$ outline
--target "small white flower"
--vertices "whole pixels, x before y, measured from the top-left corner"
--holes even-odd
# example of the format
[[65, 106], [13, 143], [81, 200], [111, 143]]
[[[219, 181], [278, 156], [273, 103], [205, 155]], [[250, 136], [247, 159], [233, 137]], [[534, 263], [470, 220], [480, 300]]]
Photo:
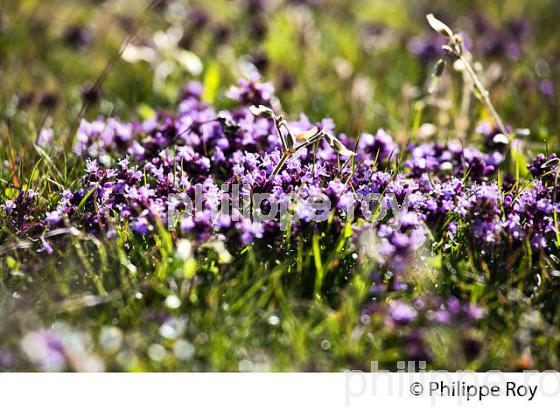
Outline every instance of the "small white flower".
[[50, 128], [43, 128], [40, 132], [36, 140], [36, 144], [40, 147], [44, 148], [47, 147], [52, 144], [52, 143], [54, 136], [54, 131]]

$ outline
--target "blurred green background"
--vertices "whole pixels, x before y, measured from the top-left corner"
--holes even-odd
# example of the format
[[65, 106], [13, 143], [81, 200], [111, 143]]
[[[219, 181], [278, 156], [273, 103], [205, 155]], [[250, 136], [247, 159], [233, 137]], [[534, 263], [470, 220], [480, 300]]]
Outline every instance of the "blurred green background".
[[[201, 80], [208, 88], [206, 99], [225, 104], [223, 91], [239, 77], [258, 70], [266, 80], [274, 83], [285, 111], [294, 115], [303, 112], [313, 118], [333, 117], [340, 130], [351, 134], [380, 127], [390, 127], [403, 141], [413, 118], [413, 101], [421, 95], [436, 58], [437, 41], [426, 24], [424, 15], [431, 12], [468, 37], [475, 59], [482, 64], [484, 78], [505, 121], [516, 127], [532, 128], [534, 140], [557, 144], [552, 137], [558, 130], [558, 84], [560, 52], [557, 18], [560, 13], [560, 3], [552, 0], [510, 1], [440, 1], [308, 0], [157, 1], [151, 5], [148, 1], [101, 0], [81, 1], [47, 0], [3, 0], [0, 10], [0, 96], [3, 118], [12, 117], [21, 108], [25, 108], [25, 119], [38, 128], [46, 117], [52, 117], [61, 134], [78, 112], [81, 100], [129, 35], [135, 35], [132, 45], [112, 67], [102, 88], [101, 100], [89, 95], [95, 102], [87, 112], [88, 117], [112, 113], [126, 118], [136, 115], [148, 106], [172, 107], [180, 87], [192, 79]], [[457, 103], [444, 110], [428, 110], [426, 114], [442, 125], [457, 120]], [[451, 101], [461, 99], [460, 87], [450, 88]]]

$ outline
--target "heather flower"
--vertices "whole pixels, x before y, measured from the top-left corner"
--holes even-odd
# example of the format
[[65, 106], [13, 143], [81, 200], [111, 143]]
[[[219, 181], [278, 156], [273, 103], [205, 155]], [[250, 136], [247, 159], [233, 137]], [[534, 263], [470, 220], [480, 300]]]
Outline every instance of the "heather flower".
[[4, 211], [9, 212], [10, 212], [16, 208], [15, 204], [13, 200], [7, 200], [4, 205], [3, 207]]
[[[97, 161], [87, 161], [86, 172], [93, 177], [90, 181], [97, 184], [103, 181], [96, 190], [96, 197], [107, 211], [114, 208], [122, 218], [130, 218], [132, 231], [146, 235], [153, 229], [150, 220], [153, 216], [165, 220], [166, 199], [161, 195], [190, 187], [186, 180], [201, 182], [210, 179], [202, 172], [209, 172], [224, 180], [233, 175], [241, 184], [262, 190], [280, 157], [276, 149], [280, 144], [268, 119], [255, 118], [247, 109], [219, 113], [224, 124], [208, 122], [217, 117], [210, 107], [200, 103], [201, 88], [199, 83], [190, 83], [183, 92], [178, 118], [157, 117], [142, 125], [147, 137], [142, 138], [136, 126], [111, 119], [107, 121], [83, 122], [78, 133], [77, 151], [93, 158], [112, 153], [126, 154], [135, 145], [141, 153], [119, 162], [121, 170], [130, 170], [131, 160], [143, 162], [144, 152], [166, 147], [180, 131], [174, 158], [165, 149], [144, 165], [153, 186], [139, 186], [140, 175], [130, 179], [130, 175], [124, 176], [124, 186], [112, 169], [103, 170]], [[497, 241], [502, 233], [495, 186], [490, 192], [485, 185], [474, 185], [469, 194], [464, 195], [461, 181], [448, 176], [447, 165], [454, 174], [465, 174], [475, 181], [480, 181], [497, 170], [504, 157], [499, 151], [483, 153], [472, 147], [463, 148], [459, 143], [437, 144], [424, 144], [409, 147], [410, 157], [405, 163], [411, 181], [399, 178], [389, 185], [389, 174], [370, 171], [374, 161], [387, 160], [397, 154], [397, 147], [387, 133], [380, 129], [375, 135], [363, 134], [357, 153], [364, 160], [352, 177], [357, 193], [363, 195], [382, 192], [394, 193], [400, 204], [407, 196], [413, 211], [403, 214], [400, 231], [391, 231], [386, 224], [380, 226], [381, 262], [397, 272], [405, 271], [416, 248], [423, 240], [422, 222], [437, 227], [452, 211], [471, 221], [474, 235], [487, 242]], [[306, 195], [335, 169], [336, 157], [328, 148], [320, 146], [316, 156], [320, 160], [312, 167], [308, 165], [315, 157], [305, 148], [286, 162], [284, 171], [272, 179], [272, 188], [287, 192], [296, 192], [298, 184], [307, 184]], [[204, 237], [211, 233], [212, 222], [221, 230], [239, 229], [245, 243], [263, 236], [262, 226], [257, 228], [247, 221], [235, 225], [223, 217], [211, 222], [206, 216], [206, 209], [198, 222], [183, 221], [181, 225], [184, 231], [195, 232]], [[325, 193], [337, 209], [343, 212], [354, 197], [348, 186], [336, 181], [329, 181], [323, 188], [316, 190], [315, 194]], [[260, 83], [244, 81], [233, 93], [244, 100], [252, 93], [263, 99]], [[295, 132], [303, 132], [315, 126], [303, 114], [299, 120], [288, 124]], [[309, 222], [315, 209], [300, 204], [297, 211], [304, 224]], [[317, 123], [318, 128], [332, 133], [334, 128], [331, 120]], [[517, 218], [505, 216], [514, 236]], [[449, 233], [456, 235], [458, 224], [454, 222], [446, 226]], [[182, 163], [182, 174], [174, 176], [173, 164]], [[425, 177], [430, 171], [439, 174], [443, 180]], [[93, 218], [95, 225], [107, 219], [101, 215]], [[348, 144], [347, 137], [341, 135], [340, 140]], [[268, 153], [260, 156], [261, 149]]]
[[560, 160], [555, 153], [554, 153], [547, 157], [543, 154], [538, 154], [530, 165], [529, 163], [528, 169], [531, 174], [534, 178], [539, 178], [547, 184], [556, 184], [556, 180], [558, 177], [558, 173], [560, 165]]
[[413, 37], [408, 43], [408, 49], [412, 54], [416, 55], [424, 62], [434, 61], [443, 55], [442, 46], [446, 44], [446, 39], [439, 35], [430, 33], [429, 37], [421, 36]]
[[201, 83], [197, 81], [191, 81], [184, 87], [182, 89], [180, 93], [179, 101], [182, 101], [190, 99], [199, 100], [201, 99], [203, 92], [203, 88]]
[[544, 95], [548, 97], [550, 97], [554, 96], [556, 90], [554, 84], [551, 80], [547, 79], [544, 79], [539, 82], [538, 88], [540, 92]]
[[42, 237], [41, 238], [41, 244], [42, 244], [41, 248], [38, 249], [38, 253], [43, 253], [50, 254], [54, 251], [51, 245]]
[[268, 106], [269, 105], [274, 92], [273, 84], [260, 82], [259, 76], [255, 76], [249, 80], [239, 79], [237, 87], [231, 87], [227, 94], [228, 97], [246, 106], [253, 105], [257, 106], [262, 105]]
[[[479, 134], [483, 136], [483, 143], [485, 148], [489, 151], [504, 151], [506, 147], [510, 144], [507, 136], [501, 133], [498, 127], [491, 127], [489, 123], [483, 122], [477, 126], [476, 131]], [[512, 131], [511, 127], [507, 127], [508, 131]]]
[[46, 212], [45, 222], [46, 222], [52, 225], [56, 225], [57, 224], [62, 220], [62, 216], [59, 210], [55, 210], [57, 211]]
[[391, 158], [395, 159], [397, 156], [399, 151], [397, 146], [394, 142], [390, 135], [381, 129], [376, 132], [375, 136], [364, 132], [361, 136], [359, 144], [359, 148], [368, 154], [370, 159], [379, 163], [382, 163]]
[[21, 234], [41, 228], [42, 224], [34, 218], [35, 204], [35, 198], [37, 194], [33, 189], [19, 191], [16, 198], [13, 200], [7, 200], [3, 207], [4, 212], [9, 213], [10, 217], [5, 219], [6, 224], [16, 233]]
[[141, 235], [145, 235], [147, 234], [153, 229], [146, 218], [142, 216], [138, 218], [130, 224], [133, 231]]
[[397, 301], [392, 303], [389, 308], [389, 313], [393, 321], [397, 324], [404, 324], [409, 322], [415, 319], [417, 315], [416, 311], [412, 307], [405, 303]]

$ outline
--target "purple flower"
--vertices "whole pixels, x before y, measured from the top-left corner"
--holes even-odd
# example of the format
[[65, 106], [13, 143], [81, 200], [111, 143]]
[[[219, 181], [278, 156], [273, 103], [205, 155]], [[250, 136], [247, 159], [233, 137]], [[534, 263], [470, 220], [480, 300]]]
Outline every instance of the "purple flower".
[[547, 79], [546, 79], [539, 82], [539, 86], [538, 87], [540, 92], [544, 95], [548, 97], [552, 97], [555, 93], [555, 88], [554, 84], [551, 80]]
[[533, 161], [528, 167], [529, 171], [534, 178], [540, 178], [548, 184], [554, 184], [557, 178], [558, 173], [560, 168], [560, 158], [554, 153], [547, 157], [543, 154], [537, 155]]
[[415, 319], [418, 313], [409, 305], [403, 302], [396, 301], [391, 304], [389, 308], [389, 313], [393, 321], [398, 324], [405, 324]]
[[203, 92], [203, 87], [201, 83], [197, 81], [191, 81], [181, 90], [180, 97], [181, 101], [189, 99], [200, 100], [202, 96]]
[[49, 212], [46, 213], [45, 222], [46, 222], [52, 225], [56, 225], [57, 224], [62, 220], [62, 216], [58, 210]]
[[229, 98], [235, 100], [244, 105], [263, 105], [268, 106], [275, 90], [271, 83], [262, 83], [259, 76], [253, 76], [250, 80], [240, 79], [237, 87], [231, 87], [227, 94]]
[[369, 154], [371, 160], [381, 163], [389, 159], [393, 159], [397, 157], [399, 151], [397, 146], [394, 142], [390, 135], [380, 128], [374, 136], [367, 133], [362, 134], [359, 143], [359, 148]]
[[15, 209], [16, 206], [13, 200], [7, 200], [4, 205], [3, 208], [4, 211], [9, 212], [10, 212]]
[[131, 227], [133, 231], [141, 235], [147, 235], [152, 230], [152, 226], [151, 226], [146, 218], [142, 216], [138, 218], [131, 223]]
[[42, 247], [36, 252], [41, 253], [51, 254], [53, 253], [53, 249], [51, 245], [42, 237], [41, 238]]
[[428, 36], [422, 36], [414, 37], [409, 41], [408, 46], [408, 50], [413, 54], [417, 55], [421, 60], [425, 62], [434, 61], [439, 58], [443, 55], [442, 46], [446, 44], [446, 40], [441, 35], [431, 34]]

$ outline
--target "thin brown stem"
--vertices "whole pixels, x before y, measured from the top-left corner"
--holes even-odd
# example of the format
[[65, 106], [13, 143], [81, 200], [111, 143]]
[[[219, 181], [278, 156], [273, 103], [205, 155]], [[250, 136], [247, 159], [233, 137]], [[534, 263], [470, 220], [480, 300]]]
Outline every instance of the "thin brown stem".
[[292, 154], [288, 154], [284, 153], [281, 158], [280, 160], [274, 169], [271, 175], [271, 177], [273, 177], [279, 172], [286, 161], [291, 155]]
[[485, 105], [494, 119], [497, 125], [500, 130], [504, 135], [509, 136], [509, 135], [501, 118], [497, 112], [490, 99], [488, 90], [483, 86], [480, 80], [476, 74], [469, 61], [465, 58], [464, 54], [458, 57], [463, 64], [465, 68], [467, 73], [473, 82], [474, 86], [477, 90], [481, 97], [482, 101]]

